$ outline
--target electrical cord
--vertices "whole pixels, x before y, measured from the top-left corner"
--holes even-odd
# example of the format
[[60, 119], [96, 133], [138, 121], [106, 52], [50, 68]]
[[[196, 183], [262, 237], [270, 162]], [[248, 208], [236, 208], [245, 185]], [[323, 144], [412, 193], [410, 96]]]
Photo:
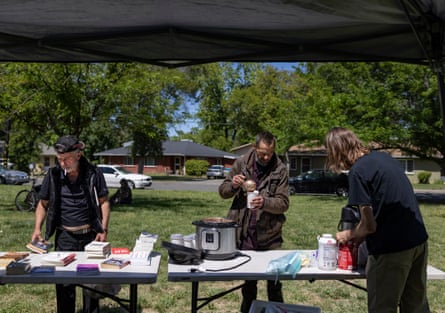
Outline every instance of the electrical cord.
[[247, 259], [239, 264], [230, 267], [218, 269], [207, 269], [204, 271], [211, 272], [216, 272], [227, 271], [235, 269], [247, 263], [251, 260], [251, 256], [244, 254], [238, 251], [235, 257], [247, 257]]

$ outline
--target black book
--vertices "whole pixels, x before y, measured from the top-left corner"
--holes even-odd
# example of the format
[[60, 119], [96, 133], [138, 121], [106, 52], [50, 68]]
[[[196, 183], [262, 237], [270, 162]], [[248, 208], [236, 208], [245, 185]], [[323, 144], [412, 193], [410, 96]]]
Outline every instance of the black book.
[[26, 262], [12, 262], [8, 264], [6, 268], [6, 274], [9, 275], [21, 275], [30, 273], [31, 269], [31, 264]]

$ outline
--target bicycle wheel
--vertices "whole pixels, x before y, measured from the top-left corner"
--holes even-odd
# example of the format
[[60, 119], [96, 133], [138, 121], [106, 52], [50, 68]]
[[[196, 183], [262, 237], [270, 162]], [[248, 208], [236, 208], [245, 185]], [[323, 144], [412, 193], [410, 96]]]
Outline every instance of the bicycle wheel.
[[16, 207], [18, 211], [33, 211], [35, 207], [36, 203], [33, 191], [26, 190], [22, 190], [16, 195], [15, 202]]

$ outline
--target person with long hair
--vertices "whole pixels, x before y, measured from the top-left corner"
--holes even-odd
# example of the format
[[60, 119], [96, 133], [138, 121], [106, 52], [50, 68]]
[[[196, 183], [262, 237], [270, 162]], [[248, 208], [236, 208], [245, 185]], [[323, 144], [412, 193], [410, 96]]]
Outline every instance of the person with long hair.
[[360, 221], [355, 229], [340, 231], [335, 235], [339, 243], [345, 243], [351, 241], [357, 246], [365, 240], [368, 253], [366, 271], [368, 295], [368, 313], [396, 313], [399, 307], [401, 313], [424, 313], [429, 311], [426, 293], [426, 274], [428, 250], [427, 242], [428, 236], [413, 188], [400, 163], [385, 152], [369, 150], [351, 130], [340, 127], [334, 127], [328, 132], [325, 139], [325, 144], [327, 151], [327, 167], [333, 171], [348, 171], [349, 187], [348, 205], [358, 207], [360, 212]]

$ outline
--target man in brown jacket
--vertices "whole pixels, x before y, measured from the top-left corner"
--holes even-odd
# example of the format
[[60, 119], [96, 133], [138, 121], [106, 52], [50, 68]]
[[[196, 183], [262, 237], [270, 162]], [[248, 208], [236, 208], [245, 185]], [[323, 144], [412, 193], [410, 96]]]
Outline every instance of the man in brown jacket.
[[[237, 248], [241, 250], [266, 250], [280, 248], [283, 241], [282, 236], [282, 227], [285, 221], [284, 213], [288, 210], [289, 205], [288, 190], [288, 172], [286, 166], [278, 157], [275, 152], [276, 138], [269, 132], [265, 131], [257, 134], [255, 145], [250, 151], [235, 161], [231, 171], [219, 187], [219, 192], [222, 198], [234, 198], [228, 214], [228, 218], [237, 222], [240, 227], [237, 234]], [[241, 306], [241, 313], [248, 313], [252, 302], [257, 297], [257, 281], [246, 281], [242, 289], [243, 300]], [[267, 281], [268, 301], [283, 302], [281, 287], [281, 282]], [[249, 180], [253, 180], [256, 184], [256, 190], [260, 193], [252, 199], [249, 210], [247, 206], [247, 194], [244, 183]]]

